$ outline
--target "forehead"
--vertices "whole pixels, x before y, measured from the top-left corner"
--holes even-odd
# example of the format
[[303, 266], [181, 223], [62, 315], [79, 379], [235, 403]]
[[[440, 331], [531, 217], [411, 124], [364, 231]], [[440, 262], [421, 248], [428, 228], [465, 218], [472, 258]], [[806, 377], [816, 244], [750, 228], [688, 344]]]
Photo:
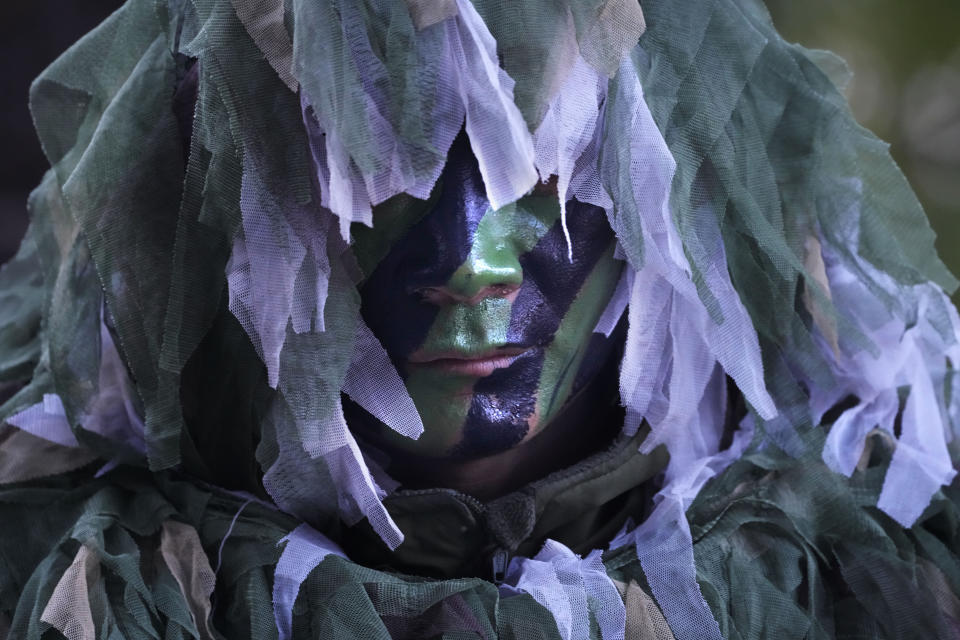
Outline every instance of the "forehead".
[[461, 131], [450, 147], [443, 170], [426, 199], [415, 198], [407, 194], [399, 194], [373, 208], [372, 227], [355, 223], [351, 228], [354, 252], [364, 273], [369, 274], [384, 257], [405, 237], [401, 251], [428, 254], [439, 260], [449, 260], [451, 255], [459, 255], [462, 263], [478, 235], [486, 242], [499, 242], [509, 238], [514, 243], [532, 246], [532, 239], [541, 235], [558, 220], [560, 210], [555, 191], [550, 185], [542, 185], [519, 200], [495, 210], [489, 200], [479, 164], [465, 132]]

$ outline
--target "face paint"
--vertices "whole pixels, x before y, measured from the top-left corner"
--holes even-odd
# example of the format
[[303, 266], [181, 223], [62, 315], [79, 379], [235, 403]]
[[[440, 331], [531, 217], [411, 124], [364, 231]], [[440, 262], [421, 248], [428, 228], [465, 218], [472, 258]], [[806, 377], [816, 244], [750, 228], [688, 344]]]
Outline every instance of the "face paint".
[[561, 412], [569, 396], [597, 373], [616, 344], [591, 337], [593, 327], [608, 302], [620, 274], [621, 264], [613, 258], [614, 236], [601, 209], [574, 201], [568, 202], [567, 219], [575, 251], [572, 263], [568, 259], [555, 189], [541, 189], [497, 211], [491, 210], [479, 170], [465, 135], [461, 133], [451, 149], [444, 172], [427, 203], [402, 196], [374, 208], [374, 229], [356, 229], [354, 249], [361, 267], [369, 276], [361, 285], [362, 315], [394, 361], [424, 422], [425, 432], [417, 442], [376, 427], [371, 435], [384, 447], [430, 457], [477, 458], [504, 451], [534, 436]]

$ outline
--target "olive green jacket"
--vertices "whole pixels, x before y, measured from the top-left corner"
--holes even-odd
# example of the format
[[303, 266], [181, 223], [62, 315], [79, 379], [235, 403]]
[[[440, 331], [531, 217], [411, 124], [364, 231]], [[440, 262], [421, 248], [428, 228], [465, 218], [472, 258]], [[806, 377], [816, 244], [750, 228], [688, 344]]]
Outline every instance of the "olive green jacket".
[[[287, 534], [302, 523], [249, 495], [227, 492], [172, 474], [120, 466], [95, 479], [95, 464], [67, 475], [4, 486], [0, 491], [0, 625], [13, 638], [125, 638], [275, 638], [278, 634], [272, 603], [273, 574]], [[906, 531], [874, 507], [890, 452], [881, 436], [874, 436], [858, 469], [849, 480], [830, 471], [813, 454], [796, 460], [773, 449], [745, 456], [706, 486], [688, 511], [700, 587], [725, 638], [949, 638], [960, 630], [960, 523], [956, 485], [937, 495], [918, 524]], [[408, 539], [394, 554], [377, 546], [377, 537], [360, 526], [325, 532], [344, 548], [347, 558], [332, 553], [308, 574], [293, 609], [293, 638], [561, 638], [555, 618], [530, 595], [498, 585], [499, 573], [513, 554], [533, 555], [545, 537], [559, 539], [581, 554], [614, 541], [602, 561], [626, 602], [626, 638], [673, 638], [632, 545], [617, 546], [616, 531], [628, 517], [643, 518], [664, 457], [636, 454], [635, 441], [622, 439], [606, 451], [487, 505], [447, 490], [398, 492], [386, 502]], [[599, 628], [591, 616], [591, 637], [601, 638]]]

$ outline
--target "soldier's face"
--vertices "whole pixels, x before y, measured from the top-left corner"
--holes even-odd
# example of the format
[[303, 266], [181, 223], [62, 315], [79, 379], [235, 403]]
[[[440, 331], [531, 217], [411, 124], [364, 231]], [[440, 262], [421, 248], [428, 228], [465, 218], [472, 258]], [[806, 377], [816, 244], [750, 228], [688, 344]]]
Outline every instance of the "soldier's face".
[[416, 442], [384, 428], [378, 431], [386, 446], [430, 457], [476, 458], [504, 451], [538, 434], [557, 416], [573, 393], [596, 374], [607, 360], [612, 344], [593, 330], [619, 279], [622, 264], [613, 257], [615, 240], [602, 209], [575, 201], [567, 203], [567, 222], [574, 249], [573, 262], [569, 262], [555, 186], [549, 182], [518, 201], [494, 212], [488, 202], [479, 169], [464, 133], [453, 144], [443, 173], [428, 202], [400, 195], [374, 209], [374, 229], [354, 225], [354, 253], [367, 276], [361, 286], [362, 315], [394, 361], [422, 418], [426, 430]]

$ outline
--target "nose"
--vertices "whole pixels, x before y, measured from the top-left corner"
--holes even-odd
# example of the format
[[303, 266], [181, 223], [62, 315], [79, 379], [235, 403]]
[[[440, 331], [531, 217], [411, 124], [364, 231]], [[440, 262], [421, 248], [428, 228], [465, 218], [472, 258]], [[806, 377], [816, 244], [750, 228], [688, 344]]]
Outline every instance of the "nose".
[[[425, 301], [441, 306], [453, 304], [462, 304], [473, 306], [488, 298], [506, 298], [512, 301], [523, 282], [522, 268], [516, 255], [506, 238], [491, 237], [486, 234], [481, 221], [467, 260], [458, 268], [444, 285], [420, 288], [420, 293]], [[490, 215], [497, 216], [494, 211]]]
[[423, 271], [424, 276], [413, 287], [424, 301], [440, 306], [459, 304], [473, 306], [488, 298], [514, 298], [523, 281], [523, 272], [515, 239], [518, 221], [513, 204], [496, 211], [491, 209], [477, 161], [471, 151], [468, 138], [462, 131], [452, 145], [442, 179], [443, 184], [438, 203], [426, 222], [426, 234], [432, 237], [436, 253], [432, 256], [422, 255], [421, 259], [429, 260], [432, 264]]

